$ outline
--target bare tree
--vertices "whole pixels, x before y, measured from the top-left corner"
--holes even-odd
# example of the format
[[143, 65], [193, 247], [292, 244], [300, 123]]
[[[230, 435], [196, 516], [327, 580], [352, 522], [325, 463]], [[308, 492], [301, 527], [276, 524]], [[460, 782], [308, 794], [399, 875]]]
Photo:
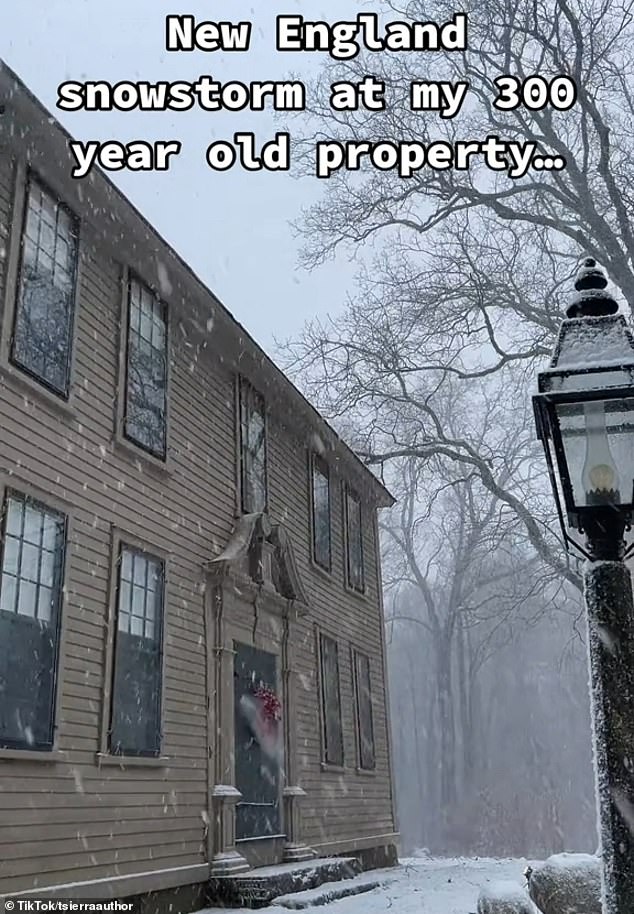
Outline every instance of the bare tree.
[[[540, 150], [566, 158], [565, 170], [533, 172], [515, 181], [476, 164], [468, 171], [423, 169], [409, 180], [387, 171], [336, 172], [329, 180], [322, 200], [305, 215], [299, 227], [305, 238], [304, 262], [311, 267], [342, 247], [353, 251], [371, 242], [373, 257], [360, 276], [360, 292], [337, 320], [309, 325], [302, 338], [286, 348], [287, 363], [326, 413], [339, 423], [356, 414], [367, 432], [356, 441], [360, 453], [375, 467], [410, 455], [424, 462], [438, 456], [454, 467], [456, 478], [474, 471], [488, 491], [516, 515], [539, 558], [579, 588], [580, 576], [563, 558], [562, 546], [547, 524], [553, 505], [541, 506], [543, 462], [537, 450], [528, 402], [534, 372], [550, 351], [579, 254], [589, 251], [606, 267], [624, 295], [634, 301], [634, 246], [631, 223], [634, 158], [631, 134], [632, 96], [627, 74], [632, 72], [634, 33], [630, 4], [611, 0], [494, 0], [485, 4], [469, 2], [469, 49], [463, 53], [361, 55], [350, 62], [328, 64], [310, 95], [313, 102], [298, 151], [312, 169], [314, 139], [421, 140], [483, 138], [492, 133], [519, 142], [536, 142]], [[497, 78], [509, 73], [522, 79], [532, 74], [572, 76], [578, 88], [578, 103], [569, 111], [494, 108]], [[469, 80], [469, 100], [454, 121], [409, 110], [409, 82], [421, 78], [422, 62], [426, 79]], [[367, 71], [384, 80], [389, 101], [384, 112], [333, 112], [328, 105], [330, 84], [338, 79], [361, 80]], [[382, 4], [389, 18], [446, 21], [455, 12], [447, 0], [415, 1], [402, 6], [397, 1]], [[489, 418], [485, 439], [479, 436], [481, 413]], [[514, 471], [509, 474], [508, 443], [513, 441]]]
[[[407, 182], [390, 172], [374, 171], [361, 181], [357, 174], [340, 170], [330, 178], [327, 195], [305, 218], [307, 263], [316, 263], [344, 241], [359, 243], [378, 233], [400, 229], [405, 235], [422, 236], [458, 217], [488, 214], [503, 223], [535, 226], [565, 245], [591, 253], [604, 264], [629, 300], [634, 300], [633, 241], [631, 219], [634, 170], [630, 124], [634, 109], [630, 78], [634, 54], [632, 4], [629, 0], [494, 0], [486, 4], [472, 0], [464, 7], [469, 16], [468, 49], [463, 53], [363, 55], [327, 69], [313, 94], [317, 129], [303, 148], [307, 154], [317, 132], [320, 138], [387, 140], [482, 138], [494, 133], [511, 140], [535, 142], [541, 150], [565, 157], [565, 170], [533, 172], [518, 180], [474, 166], [468, 171], [426, 169]], [[512, 111], [501, 111], [492, 104], [498, 93], [495, 80], [507, 73], [522, 79], [536, 73], [548, 78], [563, 74], [576, 80], [578, 100], [570, 111], [532, 110], [521, 106]], [[409, 83], [420, 78], [422, 62], [426, 79], [469, 80], [469, 102], [455, 120], [422, 115], [409, 109]], [[384, 112], [359, 111], [333, 114], [328, 105], [329, 85], [337, 77], [360, 81], [368, 71], [385, 81], [390, 99]], [[448, 0], [415, 1], [402, 4], [394, 0], [381, 4], [392, 19], [447, 21], [456, 10]]]
[[[480, 782], [479, 772], [486, 760], [481, 738], [485, 728], [479, 688], [482, 669], [528, 625], [534, 624], [543, 612], [545, 594], [552, 608], [562, 601], [560, 580], [545, 573], [538, 556], [527, 547], [521, 526], [511, 512], [483, 486], [474, 472], [460, 480], [444, 478], [442, 463], [423, 465], [412, 457], [401, 465], [399, 476], [392, 481], [400, 501], [384, 524], [387, 593], [392, 595], [387, 629], [415, 629], [415, 652], [402, 651], [397, 667], [409, 669], [409, 688], [402, 682], [397, 690], [401, 707], [396, 710], [397, 720], [411, 722], [417, 752], [413, 753], [418, 769], [417, 794], [434, 805], [434, 821], [442, 833], [459, 820], [458, 811]], [[430, 665], [418, 708], [414, 690], [416, 660], [419, 667]], [[408, 738], [401, 737], [399, 752], [407, 751]], [[438, 474], [435, 481], [430, 480], [430, 472]]]
[[431, 276], [425, 299], [406, 308], [385, 289], [385, 297], [373, 297], [371, 289], [335, 325], [307, 327], [302, 340], [287, 350], [288, 361], [301, 371], [302, 385], [334, 421], [347, 422], [346, 434], [369, 464], [381, 466], [412, 457], [422, 463], [438, 460], [458, 478], [474, 473], [495, 501], [505, 506], [518, 522], [540, 560], [579, 589], [580, 575], [565, 559], [558, 532], [552, 528], [552, 498], [543, 481], [543, 459], [536, 442], [526, 375], [516, 366], [504, 366], [483, 376], [459, 366], [477, 359], [478, 346], [461, 326], [470, 316], [457, 318], [453, 325], [436, 325], [426, 317], [435, 293]]

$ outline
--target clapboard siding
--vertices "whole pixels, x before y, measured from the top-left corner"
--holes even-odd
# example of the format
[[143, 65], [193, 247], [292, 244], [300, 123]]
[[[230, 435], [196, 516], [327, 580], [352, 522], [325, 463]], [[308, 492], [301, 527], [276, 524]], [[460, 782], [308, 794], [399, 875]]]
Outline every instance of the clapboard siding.
[[[301, 773], [299, 780], [308, 794], [303, 806], [304, 840], [317, 844], [394, 832], [389, 769], [387, 723], [382, 663], [382, 619], [378, 607], [377, 575], [372, 511], [363, 510], [364, 559], [366, 594], [359, 595], [345, 589], [345, 556], [343, 526], [342, 477], [331, 468], [331, 509], [332, 573], [328, 575], [312, 566], [308, 466], [308, 454], [305, 446], [288, 447], [293, 434], [272, 416], [269, 420], [269, 482], [272, 514], [282, 517], [294, 543], [301, 574], [310, 584], [311, 608], [310, 618], [296, 636], [295, 654], [298, 669], [297, 720], [298, 763]], [[320, 720], [316, 648], [315, 623], [338, 642], [344, 749], [344, 772], [322, 770]], [[357, 648], [370, 656], [376, 762], [376, 771], [371, 774], [357, 774], [356, 722], [350, 648]]]
[[[206, 861], [205, 820], [208, 813], [208, 676], [204, 616], [205, 563], [224, 548], [232, 530], [236, 508], [235, 365], [225, 354], [222, 334], [210, 317], [217, 305], [197, 287], [165, 296], [170, 322], [168, 461], [162, 467], [116, 435], [123, 277], [128, 267], [156, 286], [157, 242], [149, 233], [145, 251], [134, 239], [129, 247], [130, 264], [112, 254], [97, 213], [69, 199], [81, 220], [79, 277], [70, 402], [58, 403], [5, 361], [0, 364], [0, 486], [33, 493], [66, 511], [70, 519], [62, 616], [62, 663], [57, 702], [57, 755], [41, 762], [0, 755], [0, 892], [198, 864]], [[297, 691], [297, 780], [305, 790], [303, 841], [320, 845], [394, 833], [385, 701], [382, 632], [373, 504], [363, 504], [365, 595], [354, 594], [346, 589], [342, 495], [348, 472], [335, 459], [331, 464], [332, 574], [312, 566], [308, 444], [319, 446], [319, 436], [271, 396], [266, 395], [270, 513], [286, 526], [310, 600], [310, 613], [293, 624]], [[167, 560], [165, 604], [162, 767], [100, 765], [107, 668], [106, 649], [110, 604], [113, 532], [141, 543]], [[322, 770], [316, 627], [338, 639], [345, 764], [344, 771]], [[370, 655], [377, 768], [372, 774], [358, 774], [351, 647]], [[9, 236], [19, 161], [0, 145], [0, 318], [13, 280], [8, 274]], [[262, 392], [269, 391], [264, 362], [255, 352], [253, 364], [260, 365]], [[52, 187], [64, 185], [63, 169], [50, 175]]]
[[[170, 437], [180, 445], [174, 449], [172, 474], [162, 474], [112, 445], [118, 373], [118, 330], [120, 303], [120, 265], [105, 257], [98, 260], [91, 254], [90, 229], [81, 227], [81, 267], [73, 373], [76, 396], [72, 409], [58, 411], [17, 378], [5, 376], [0, 399], [0, 466], [14, 488], [32, 487], [68, 502], [72, 525], [63, 611], [63, 672], [58, 703], [58, 745], [73, 765], [0, 759], [0, 821], [12, 830], [0, 829], [0, 892], [39, 885], [74, 878], [102, 878], [113, 874], [113, 862], [128, 864], [127, 873], [147, 869], [148, 862], [169, 859], [171, 865], [203, 862], [201, 809], [206, 807], [206, 767], [203, 763], [207, 755], [207, 713], [201, 567], [213, 553], [213, 541], [227, 539], [233, 512], [233, 498], [226, 485], [233, 477], [233, 458], [219, 447], [212, 452], [219, 406], [208, 407], [220, 390], [231, 397], [232, 377], [210, 377], [201, 365], [193, 387], [186, 352], [178, 338], [173, 336]], [[95, 754], [99, 748], [104, 681], [104, 642], [111, 560], [111, 524], [169, 556], [165, 612], [164, 752], [169, 758], [169, 768], [97, 768]], [[59, 837], [50, 849], [34, 838], [34, 825], [48, 821], [53, 828], [66, 817], [76, 828], [76, 836]], [[1, 222], [6, 229], [10, 209], [11, 168], [2, 155]], [[76, 837], [98, 817], [111, 839], [86, 845]], [[143, 840], [126, 841], [119, 829], [133, 810], [136, 832]], [[155, 813], [169, 828], [152, 824]], [[230, 411], [224, 423], [233, 422]]]
[[[73, 881], [94, 880], [99, 869], [115, 870], [118, 875], [138, 872], [141, 864], [141, 871], [171, 867], [186, 865], [192, 859], [196, 859], [202, 847], [202, 843], [194, 840], [184, 845], [177, 843], [171, 846], [162, 846], [155, 853], [146, 845], [140, 848], [107, 850], [93, 853], [88, 852], [76, 853], [69, 862], [66, 856], [57, 854], [37, 859], [38, 873], [38, 885], [50, 885], [52, 876], [63, 867], [69, 878]], [[32, 879], [29, 875], [33, 867], [33, 860], [18, 860], [6, 861], [3, 866], [11, 871], [15, 891], [32, 886]], [[101, 867], [97, 861], [103, 861]]]

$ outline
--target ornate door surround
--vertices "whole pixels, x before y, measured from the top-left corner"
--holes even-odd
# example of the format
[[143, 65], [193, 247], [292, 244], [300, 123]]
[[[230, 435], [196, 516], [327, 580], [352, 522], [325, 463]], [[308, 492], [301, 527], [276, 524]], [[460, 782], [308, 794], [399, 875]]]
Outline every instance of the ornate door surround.
[[[296, 862], [310, 859], [315, 853], [301, 841], [301, 800], [306, 794], [296, 780], [295, 700], [296, 680], [293, 653], [295, 620], [309, 612], [308, 598], [298, 573], [290, 540], [282, 525], [273, 523], [266, 514], [250, 514], [239, 518], [231, 538], [223, 552], [206, 566], [207, 579], [205, 609], [209, 698], [209, 771], [210, 815], [208, 848], [212, 877], [227, 876], [246, 871], [252, 863], [258, 865], [277, 861]], [[243, 798], [235, 783], [234, 739], [235, 735], [234, 681], [236, 642], [277, 655], [284, 736], [281, 790], [281, 837], [270, 841], [239, 839], [236, 834], [236, 806]]]

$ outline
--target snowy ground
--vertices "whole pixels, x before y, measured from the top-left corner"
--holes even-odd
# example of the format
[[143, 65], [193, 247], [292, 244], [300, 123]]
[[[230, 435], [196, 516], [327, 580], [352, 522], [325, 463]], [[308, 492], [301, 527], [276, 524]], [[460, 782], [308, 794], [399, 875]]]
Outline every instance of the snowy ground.
[[[407, 858], [402, 860], [400, 868], [373, 872], [372, 877], [380, 873], [380, 878], [386, 880], [387, 884], [369, 893], [342, 899], [320, 907], [309, 908], [307, 912], [330, 912], [334, 914], [413, 914], [471, 914], [476, 911], [478, 895], [481, 887], [491, 881], [512, 880], [524, 885], [523, 872], [527, 865], [527, 860], [450, 859]], [[289, 914], [288, 910], [273, 906], [263, 909], [268, 914]], [[218, 914], [220, 909], [205, 909], [198, 914]]]

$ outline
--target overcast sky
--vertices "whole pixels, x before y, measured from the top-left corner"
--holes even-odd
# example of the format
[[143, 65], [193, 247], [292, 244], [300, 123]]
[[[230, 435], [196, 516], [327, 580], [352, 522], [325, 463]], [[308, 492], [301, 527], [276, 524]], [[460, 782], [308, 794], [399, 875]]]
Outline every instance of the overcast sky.
[[[285, 173], [247, 173], [237, 166], [231, 172], [217, 173], [207, 167], [204, 153], [210, 142], [231, 137], [236, 130], [252, 130], [265, 142], [280, 128], [269, 112], [217, 113], [193, 109], [188, 112], [62, 112], [55, 109], [58, 84], [65, 80], [192, 80], [205, 73], [220, 81], [282, 79], [291, 70], [309, 75], [323, 60], [323, 54], [278, 54], [275, 50], [275, 15], [300, 11], [298, 0], [257, 4], [243, 0], [181, 0], [176, 4], [164, 0], [19, 0], [6, 4], [0, 36], [0, 55], [75, 137], [81, 140], [179, 139], [184, 149], [167, 173], [110, 172], [111, 177], [267, 351], [272, 351], [273, 339], [297, 333], [306, 318], [336, 312], [353, 282], [357, 267], [344, 257], [309, 274], [297, 268], [298, 243], [288, 223], [323, 192], [318, 179], [296, 179]], [[197, 20], [250, 20], [255, 24], [249, 53], [171, 53], [164, 51], [166, 14], [193, 14]], [[361, 5], [347, 0], [321, 0], [301, 7], [306, 18], [334, 21], [356, 13]]]

